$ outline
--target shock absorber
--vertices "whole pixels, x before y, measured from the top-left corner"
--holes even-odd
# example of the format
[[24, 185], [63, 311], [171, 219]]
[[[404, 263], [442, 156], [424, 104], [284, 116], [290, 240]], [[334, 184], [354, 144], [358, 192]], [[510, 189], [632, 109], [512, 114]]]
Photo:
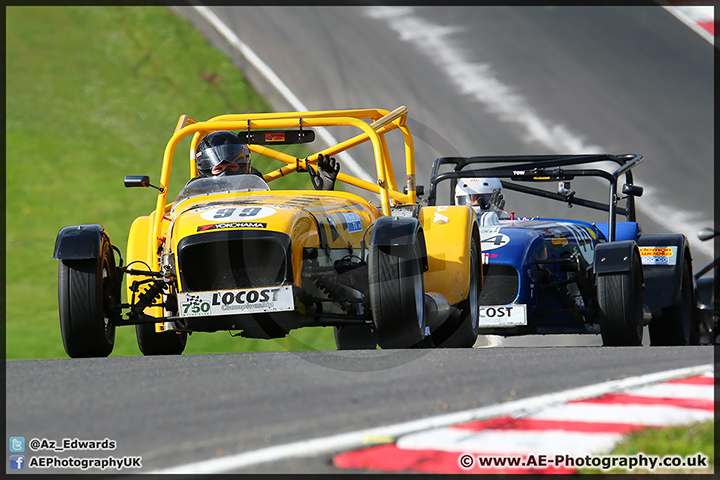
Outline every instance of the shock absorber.
[[318, 288], [330, 298], [339, 303], [343, 311], [348, 312], [352, 309], [354, 314], [355, 306], [349, 302], [341, 285], [337, 282], [332, 281], [332, 279], [325, 275], [315, 278], [315, 283]]
[[573, 299], [570, 296], [566, 288], [560, 282], [558, 275], [546, 269], [540, 269], [544, 276], [544, 281], [550, 284], [550, 288], [553, 294], [560, 303], [564, 309], [569, 310], [575, 319], [579, 321], [584, 321], [582, 315], [576, 310], [577, 306]]
[[131, 307], [132, 312], [136, 314], [141, 314], [145, 308], [152, 306], [155, 299], [161, 296], [166, 284], [163, 280], [154, 280], [147, 289], [140, 293], [136, 302]]

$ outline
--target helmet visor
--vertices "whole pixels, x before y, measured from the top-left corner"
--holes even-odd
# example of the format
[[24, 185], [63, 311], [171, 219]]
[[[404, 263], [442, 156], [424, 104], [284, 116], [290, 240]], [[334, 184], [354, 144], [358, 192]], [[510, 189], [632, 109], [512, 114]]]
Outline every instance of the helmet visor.
[[248, 147], [243, 144], [226, 144], [224, 145], [212, 146], [203, 150], [198, 157], [197, 167], [199, 171], [210, 172], [217, 174], [225, 170], [234, 173], [247, 173], [250, 169], [250, 153]]
[[457, 204], [462, 205], [469, 205], [475, 207], [479, 207], [484, 210], [488, 208], [489, 201], [492, 194], [469, 194], [465, 195], [461, 195], [457, 197]]

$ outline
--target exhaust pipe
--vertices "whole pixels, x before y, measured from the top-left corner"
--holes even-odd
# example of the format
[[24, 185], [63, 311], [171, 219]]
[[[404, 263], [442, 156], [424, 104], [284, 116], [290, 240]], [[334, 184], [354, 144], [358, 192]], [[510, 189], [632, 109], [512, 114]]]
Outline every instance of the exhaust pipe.
[[424, 294], [424, 305], [427, 325], [434, 329], [442, 325], [449, 317], [455, 309], [451, 307], [447, 299], [442, 294], [435, 292], [429, 292]]

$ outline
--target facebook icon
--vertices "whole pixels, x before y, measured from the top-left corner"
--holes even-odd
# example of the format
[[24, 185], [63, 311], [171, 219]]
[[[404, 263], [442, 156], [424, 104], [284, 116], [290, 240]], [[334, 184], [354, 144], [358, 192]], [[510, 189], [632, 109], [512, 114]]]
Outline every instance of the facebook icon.
[[10, 455], [10, 469], [13, 470], [23, 470], [25, 461], [24, 459], [24, 455]]

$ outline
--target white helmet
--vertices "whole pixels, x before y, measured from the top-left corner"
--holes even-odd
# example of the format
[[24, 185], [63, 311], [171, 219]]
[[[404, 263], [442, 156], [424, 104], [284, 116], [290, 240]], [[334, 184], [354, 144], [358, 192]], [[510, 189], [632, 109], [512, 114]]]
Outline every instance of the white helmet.
[[488, 202], [494, 190], [499, 190], [503, 195], [503, 189], [501, 181], [497, 178], [487, 178], [474, 177], [470, 178], [459, 178], [456, 186], [455, 193], [455, 200], [457, 205], [470, 205], [474, 207], [479, 207], [480, 210], [486, 210], [488, 207]]

